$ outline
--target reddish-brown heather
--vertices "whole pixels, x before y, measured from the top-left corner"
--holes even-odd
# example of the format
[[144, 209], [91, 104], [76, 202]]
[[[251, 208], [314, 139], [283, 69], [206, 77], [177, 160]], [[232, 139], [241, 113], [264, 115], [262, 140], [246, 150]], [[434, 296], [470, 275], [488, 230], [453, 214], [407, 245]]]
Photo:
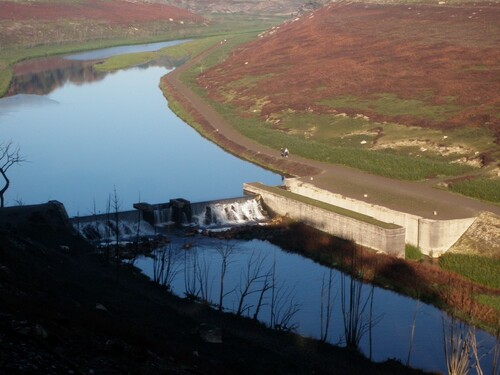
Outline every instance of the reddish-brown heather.
[[[500, 32], [500, 8], [498, 4], [465, 5], [461, 6], [352, 4], [336, 3], [285, 24], [262, 35], [258, 40], [243, 47], [224, 63], [206, 71], [199, 79], [202, 87], [209, 87], [211, 97], [223, 101], [223, 92], [235, 89], [233, 103], [245, 109], [255, 103], [255, 98], [266, 97], [269, 101], [262, 110], [262, 117], [289, 108], [300, 111], [311, 108], [320, 113], [328, 113], [332, 108], [319, 104], [322, 100], [347, 95], [359, 98], [372, 98], [376, 95], [390, 93], [402, 99], [414, 99], [426, 101], [428, 105], [445, 104], [452, 100], [460, 109], [456, 114], [446, 119], [431, 119], [414, 116], [391, 116], [368, 109], [361, 112], [375, 120], [400, 122], [404, 124], [443, 128], [452, 127], [488, 127], [500, 135], [500, 120], [495, 113], [500, 108], [499, 81], [500, 53], [498, 36]], [[246, 77], [261, 77], [255, 83], [235, 87], [234, 82]], [[345, 108], [336, 109], [353, 114], [360, 110]]]
[[74, 19], [80, 19], [104, 21], [115, 24], [122, 25], [127, 25], [134, 22], [142, 22], [166, 20], [168, 22], [170, 17], [175, 21], [181, 21], [195, 23], [201, 23], [205, 20], [200, 16], [196, 15], [186, 10], [167, 5], [156, 3], [136, 3], [120, 0], [111, 0], [107, 1], [95, 0], [87, 0], [80, 2], [61, 3], [55, 2], [18, 3], [7, 1], [0, 1], [0, 20], [11, 20], [24, 21], [34, 19], [47, 21], [65, 19], [69, 20]]

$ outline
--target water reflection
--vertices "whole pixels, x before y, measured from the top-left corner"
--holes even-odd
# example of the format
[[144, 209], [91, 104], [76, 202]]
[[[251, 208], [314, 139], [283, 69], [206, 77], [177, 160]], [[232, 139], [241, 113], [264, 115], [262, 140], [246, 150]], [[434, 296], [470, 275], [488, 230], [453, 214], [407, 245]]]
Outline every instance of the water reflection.
[[[233, 240], [229, 242], [200, 237], [186, 239], [172, 237], [171, 244], [155, 252], [153, 258], [139, 258], [135, 264], [154, 280], [167, 285], [175, 294], [203, 300], [218, 308], [251, 318], [257, 318], [271, 327], [282, 329], [294, 328], [301, 334], [344, 346], [359, 348], [368, 357], [378, 361], [395, 358], [412, 366], [430, 371], [446, 372], [446, 364], [443, 346], [442, 312], [434, 307], [377, 287], [362, 283], [334, 270], [329, 269], [297, 254], [288, 253], [267, 242], [256, 240], [247, 242]], [[481, 343], [481, 361], [484, 373], [492, 373], [492, 354], [490, 350], [495, 346], [495, 338], [479, 330], [476, 335]]]
[[59, 87], [62, 87], [65, 83], [70, 82], [77, 84], [95, 82], [102, 80], [106, 75], [106, 73], [95, 71], [92, 63], [88, 62], [72, 61], [61, 58], [49, 58], [18, 63], [14, 68], [15, 74], [6, 96], [11, 96], [19, 94], [45, 95], [50, 93]]
[[[93, 68], [97, 61], [89, 61], [71, 60], [63, 58], [52, 57], [23, 62], [19, 63], [14, 66], [14, 76], [6, 96], [12, 96], [20, 94], [39, 95], [46, 95], [63, 86], [67, 83], [80, 84], [98, 82], [105, 78], [111, 72], [99, 71]], [[171, 69], [183, 63], [183, 61], [178, 59], [173, 59], [166, 56], [158, 60], [152, 61], [140, 66], [143, 68], [154, 66], [158, 66]]]

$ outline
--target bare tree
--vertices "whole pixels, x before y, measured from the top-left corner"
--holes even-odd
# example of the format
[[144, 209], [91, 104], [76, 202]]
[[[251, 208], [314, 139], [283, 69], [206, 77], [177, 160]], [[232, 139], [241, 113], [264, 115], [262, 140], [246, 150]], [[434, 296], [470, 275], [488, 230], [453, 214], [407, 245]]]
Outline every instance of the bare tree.
[[[500, 328], [497, 328], [496, 333], [496, 342], [494, 347], [492, 350], [492, 357], [493, 355], [492, 364], [492, 372], [490, 373], [494, 374], [492, 375], [500, 373]], [[500, 327], [500, 324], [498, 324], [497, 327]]]
[[110, 252], [111, 230], [111, 196], [109, 193], [108, 196], [106, 204], [106, 216], [105, 237], [105, 246], [104, 257], [106, 262], [108, 262], [110, 257]]
[[419, 300], [417, 300], [413, 316], [412, 321], [410, 336], [410, 340], [408, 354], [406, 362], [406, 366], [410, 366], [411, 353], [413, 348], [414, 336], [416, 325], [416, 319], [421, 305]]
[[10, 185], [10, 181], [7, 175], [7, 172], [13, 165], [20, 164], [25, 161], [26, 161], [20, 153], [20, 149], [19, 146], [15, 147], [11, 141], [4, 143], [0, 143], [0, 174], [4, 180], [4, 186], [0, 190], [0, 207], [4, 207], [4, 194], [8, 189]]
[[273, 294], [274, 300], [271, 302], [273, 311], [272, 315], [274, 320], [271, 323], [271, 327], [277, 330], [290, 332], [294, 331], [298, 328], [298, 324], [291, 321], [300, 310], [300, 304], [295, 300], [296, 294], [295, 287], [287, 287], [284, 282], [279, 285], [273, 285]]
[[[354, 274], [356, 270], [361, 277], [363, 273], [362, 264], [358, 264], [359, 259], [353, 246], [351, 260], [351, 269], [352, 275], [347, 283], [348, 276], [342, 272], [341, 279], [341, 306], [344, 328], [344, 338], [346, 347], [352, 350], [359, 351], [359, 345], [362, 338], [366, 333], [370, 333], [370, 343], [371, 341], [371, 329], [381, 320], [382, 316], [373, 317], [374, 286], [372, 285], [366, 297], [363, 297], [363, 291], [365, 284], [360, 280], [355, 279]], [[370, 355], [371, 353], [371, 344], [370, 346]]]
[[270, 322], [270, 327], [277, 330], [286, 331], [292, 331], [297, 328], [297, 324], [292, 322], [293, 317], [300, 311], [300, 305], [295, 300], [296, 291], [295, 287], [291, 288], [287, 287], [283, 281], [279, 286], [276, 281], [276, 259], [274, 259], [270, 273], [271, 281]]
[[112, 198], [112, 207], [114, 211], [115, 225], [115, 242], [116, 240], [115, 249], [115, 256], [117, 263], [119, 260], [120, 253], [119, 248], [119, 239], [120, 235], [119, 222], [120, 224], [119, 217], [120, 201], [116, 190], [116, 186], [114, 186], [114, 190]]
[[470, 365], [471, 340], [472, 332], [465, 324], [454, 317], [443, 314], [442, 320], [443, 338], [444, 351], [447, 369], [449, 375], [465, 375], [468, 373]]
[[259, 296], [253, 316], [253, 320], [257, 320], [261, 308], [264, 304], [264, 297], [268, 290], [271, 290], [272, 286], [272, 274], [274, 267], [270, 267], [272, 268], [266, 273], [262, 282], [262, 287], [261, 287], [259, 292]]
[[321, 294], [320, 319], [320, 341], [326, 342], [328, 337], [328, 333], [332, 316], [332, 309], [334, 296], [332, 296], [333, 278], [333, 271], [331, 268], [329, 271], [328, 280], [325, 281], [325, 274], [322, 279]]
[[184, 276], [185, 294], [187, 298], [194, 300], [199, 300], [200, 291], [200, 287], [198, 285], [198, 280], [197, 273], [199, 258], [196, 249], [192, 249], [188, 251], [184, 251], [184, 266], [183, 270]]
[[213, 278], [210, 283], [210, 277], [211, 262], [202, 256], [201, 261], [197, 262], [197, 266], [195, 268], [195, 276], [197, 280], [199, 287], [200, 297], [201, 301], [206, 302], [210, 304], [210, 297], [212, 293]]
[[235, 315], [241, 316], [244, 312], [249, 310], [252, 306], [245, 304], [245, 298], [262, 290], [255, 286], [256, 284], [261, 282], [266, 278], [266, 274], [262, 274], [262, 268], [264, 263], [266, 259], [265, 257], [255, 256], [255, 253], [252, 254], [248, 261], [246, 266], [246, 270], [242, 273], [241, 278], [239, 289], [239, 302], [237, 310]]
[[233, 292], [235, 290], [233, 289], [228, 292], [225, 292], [224, 288], [225, 284], [225, 278], [229, 264], [230, 264], [230, 259], [231, 254], [235, 251], [235, 245], [228, 242], [224, 244], [220, 244], [216, 245], [216, 250], [221, 257], [220, 283], [219, 301], [218, 306], [219, 311], [223, 311], [223, 301], [224, 297]]
[[161, 285], [166, 287], [170, 290], [173, 282], [180, 270], [180, 265], [177, 261], [177, 254], [171, 245], [161, 248], [155, 249], [152, 254], [153, 258], [153, 281]]

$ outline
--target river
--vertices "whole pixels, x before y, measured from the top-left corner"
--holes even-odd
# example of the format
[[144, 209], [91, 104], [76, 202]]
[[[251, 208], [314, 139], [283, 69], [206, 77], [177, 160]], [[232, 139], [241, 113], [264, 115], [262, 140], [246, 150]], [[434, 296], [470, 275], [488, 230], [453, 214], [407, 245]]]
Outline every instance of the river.
[[[174, 66], [158, 66], [138, 67], [107, 74], [95, 72], [86, 60], [124, 52], [119, 49], [72, 56], [65, 59], [49, 59], [19, 67], [17, 76], [8, 97], [0, 99], [0, 142], [10, 141], [19, 146], [27, 161], [8, 170], [12, 183], [6, 194], [6, 205], [39, 203], [54, 199], [63, 202], [70, 216], [104, 211], [110, 196], [116, 191], [121, 210], [130, 210], [134, 202], [161, 203], [180, 196], [193, 202], [241, 196], [243, 182], [257, 181], [271, 185], [279, 185], [280, 176], [232, 156], [202, 137], [171, 112], [158, 86], [161, 77], [169, 72]], [[363, 334], [360, 345], [364, 354], [378, 361], [395, 358], [405, 363], [410, 352], [410, 365], [423, 369], [445, 372], [442, 326], [443, 313], [435, 308], [386, 290], [362, 285], [361, 301], [366, 301], [373, 290], [372, 329]], [[252, 261], [263, 260], [261, 272], [275, 265], [275, 284], [297, 310], [288, 323], [302, 334], [318, 338], [321, 333], [321, 285], [329, 278], [329, 270], [303, 257], [286, 252], [264, 241], [235, 241], [226, 282], [227, 291], [233, 290], [224, 299], [224, 310], [237, 312], [242, 283]], [[189, 253], [179, 251], [181, 244], [174, 248], [179, 266], [185, 267], [172, 282], [172, 290], [182, 296], [193, 286], [193, 264], [203, 265], [207, 299], [216, 304], [219, 291], [216, 286], [220, 276], [220, 245], [206, 240], [199, 240], [198, 247]], [[332, 275], [332, 319], [327, 338], [329, 342], [344, 345], [343, 330], [344, 319], [341, 307], [342, 277], [347, 284], [350, 279], [335, 271]], [[480, 331], [484, 369], [491, 368], [491, 354], [486, 353], [494, 346], [495, 338]], [[252, 315], [255, 311], [257, 292], [246, 300], [242, 315]], [[153, 260], [143, 257], [137, 264], [147, 274], [153, 278]], [[259, 316], [268, 325], [270, 317], [269, 298], [268, 294]], [[146, 50], [163, 47], [147, 45]], [[362, 320], [368, 319], [364, 310]], [[142, 46], [133, 46], [137, 52]]]
[[[20, 89], [0, 101], [0, 126], [1, 142], [11, 141], [18, 146], [28, 162], [12, 167], [8, 174], [12, 182], [6, 194], [6, 205], [39, 203], [57, 199], [64, 204], [70, 216], [78, 214], [84, 215], [94, 210], [94, 200], [98, 211], [103, 211], [109, 195], [116, 189], [122, 210], [131, 209], [134, 202], [143, 201], [158, 203], [180, 197], [193, 201], [242, 196], [242, 184], [251, 180], [271, 184], [279, 184], [280, 176], [232, 156], [200, 136], [170, 111], [159, 87], [160, 77], [168, 73], [171, 68], [156, 66], [127, 69], [108, 74], [96, 73], [82, 62], [71, 60], [70, 66], [67, 61], [52, 62], [45, 70], [34, 73], [26, 72], [17, 78], [13, 86]], [[46, 67], [41, 61], [38, 66]]]

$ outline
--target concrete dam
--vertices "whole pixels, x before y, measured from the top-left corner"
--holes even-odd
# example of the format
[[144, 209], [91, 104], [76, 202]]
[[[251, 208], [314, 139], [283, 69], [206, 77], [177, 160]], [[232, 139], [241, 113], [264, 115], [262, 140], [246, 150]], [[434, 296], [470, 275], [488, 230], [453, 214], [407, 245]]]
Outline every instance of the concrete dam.
[[419, 248], [423, 254], [435, 257], [442, 255], [461, 237], [474, 222], [477, 217], [441, 220], [423, 217], [358, 200], [324, 190], [295, 178], [284, 179], [284, 185], [282, 189], [274, 188], [255, 183], [244, 184], [244, 191], [249, 194], [255, 194], [260, 196], [265, 207], [280, 215], [288, 216], [294, 220], [301, 221], [335, 236], [353, 241], [361, 245], [393, 255], [404, 258], [405, 244], [410, 244]]
[[70, 219], [73, 226], [81, 235], [91, 242], [98, 243], [105, 241], [115, 241], [117, 232], [121, 241], [134, 241], [138, 236], [150, 236], [168, 233], [172, 228], [182, 226], [190, 226], [204, 228], [217, 228], [256, 223], [268, 220], [269, 216], [262, 207], [260, 201], [254, 196], [243, 196], [234, 198], [192, 203], [184, 198], [171, 199], [168, 203], [152, 204], [142, 202], [134, 204], [134, 210], [123, 211], [76, 217]]
[[166, 233], [174, 226], [189, 226], [205, 228], [217, 228], [263, 222], [269, 219], [268, 212], [302, 222], [337, 237], [353, 241], [360, 245], [398, 257], [404, 257], [406, 244], [411, 244], [419, 248], [422, 253], [431, 256], [439, 256], [449, 249], [475, 221], [476, 217], [445, 220], [430, 219], [357, 200], [323, 190], [294, 178], [284, 179], [284, 186], [278, 187], [268, 186], [258, 183], [247, 183], [243, 185], [244, 197], [192, 203], [182, 198], [172, 199], [167, 203], [156, 204], [140, 203], [134, 204], [135, 210], [119, 212], [117, 218], [114, 212], [105, 214], [71, 218], [72, 225], [88, 240], [96, 242], [116, 238], [116, 231], [120, 232], [120, 238], [127, 240], [142, 235], [152, 235]]

